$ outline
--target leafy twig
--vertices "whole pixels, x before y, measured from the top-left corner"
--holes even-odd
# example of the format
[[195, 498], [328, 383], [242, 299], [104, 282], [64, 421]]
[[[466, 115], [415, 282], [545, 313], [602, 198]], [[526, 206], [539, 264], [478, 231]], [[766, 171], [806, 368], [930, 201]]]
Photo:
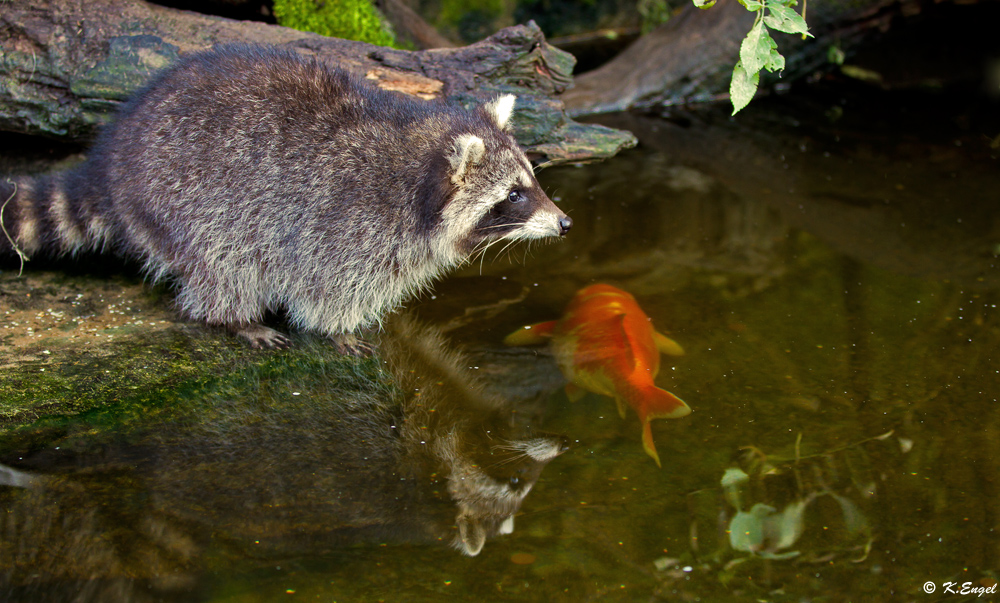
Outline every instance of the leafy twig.
[[[757, 13], [753, 26], [741, 44], [739, 60], [735, 66], [730, 86], [730, 94], [734, 115], [749, 103], [758, 88], [761, 68], [772, 72], [781, 71], [785, 66], [785, 59], [777, 50], [777, 43], [770, 37], [769, 28], [786, 33], [810, 36], [805, 19], [792, 8], [797, 4], [797, 0], [738, 0], [749, 11]], [[715, 0], [693, 0], [696, 7], [708, 8], [715, 4]]]

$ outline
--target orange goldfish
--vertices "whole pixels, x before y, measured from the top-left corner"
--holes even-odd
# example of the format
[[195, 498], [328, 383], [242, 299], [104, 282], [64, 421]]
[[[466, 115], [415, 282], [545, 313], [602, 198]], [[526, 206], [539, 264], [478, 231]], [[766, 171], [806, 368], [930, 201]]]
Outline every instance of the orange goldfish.
[[525, 327], [507, 336], [503, 342], [508, 345], [530, 345], [550, 341], [556, 359], [564, 375], [568, 379], [567, 394], [572, 401], [580, 398], [585, 390], [615, 398], [620, 416], [625, 417], [626, 403], [636, 411], [643, 425], [643, 447], [660, 467], [660, 461], [654, 445], [650, 423], [651, 419], [684, 417], [691, 412], [685, 402], [653, 384], [660, 367], [660, 352], [680, 356], [685, 352], [676, 342], [654, 330], [650, 320], [638, 305], [631, 294], [607, 284], [595, 284], [579, 290], [569, 304], [562, 318]]

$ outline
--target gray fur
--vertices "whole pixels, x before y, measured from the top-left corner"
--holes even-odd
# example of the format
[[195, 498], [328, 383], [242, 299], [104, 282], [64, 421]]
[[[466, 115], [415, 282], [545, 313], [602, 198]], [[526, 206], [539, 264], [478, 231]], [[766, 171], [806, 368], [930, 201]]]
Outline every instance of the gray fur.
[[[286, 345], [284, 337], [256, 324], [267, 310], [284, 308], [295, 326], [329, 335], [351, 348], [352, 332], [378, 322], [382, 316], [493, 241], [532, 239], [564, 235], [572, 222], [543, 193], [524, 154], [506, 130], [515, 99], [506, 95], [471, 111], [402, 97], [373, 87], [341, 71], [287, 50], [237, 45], [190, 56], [163, 73], [123, 108], [115, 122], [103, 132], [86, 162], [77, 170], [36, 180], [20, 179], [2, 221], [17, 248], [28, 254], [47, 251], [68, 254], [110, 247], [141, 260], [154, 279], [173, 278], [179, 286], [178, 305], [189, 318], [230, 327], [258, 346]], [[1, 204], [13, 191], [0, 185]], [[0, 239], [0, 251], [12, 245]]]

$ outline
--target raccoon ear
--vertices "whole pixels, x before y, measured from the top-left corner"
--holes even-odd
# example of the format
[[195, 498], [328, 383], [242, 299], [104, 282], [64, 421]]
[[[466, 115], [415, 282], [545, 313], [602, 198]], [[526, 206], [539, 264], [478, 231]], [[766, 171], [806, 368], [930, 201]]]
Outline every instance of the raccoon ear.
[[501, 96], [485, 105], [484, 107], [490, 117], [495, 121], [499, 128], [506, 129], [513, 110], [516, 99], [514, 95], [509, 94]]
[[451, 182], [457, 185], [463, 181], [470, 167], [480, 162], [485, 154], [485, 144], [480, 137], [470, 134], [462, 134], [456, 138], [452, 151], [448, 158], [452, 169]]
[[457, 519], [457, 525], [459, 532], [457, 546], [461, 552], [468, 556], [475, 556], [479, 554], [485, 544], [486, 536], [486, 532], [484, 527], [478, 518], [466, 515], [460, 515]]

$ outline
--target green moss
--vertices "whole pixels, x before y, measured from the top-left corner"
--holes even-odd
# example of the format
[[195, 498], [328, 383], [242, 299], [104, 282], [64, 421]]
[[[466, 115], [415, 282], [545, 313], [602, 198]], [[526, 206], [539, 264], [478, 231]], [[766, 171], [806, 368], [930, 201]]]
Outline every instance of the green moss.
[[294, 349], [255, 352], [234, 341], [208, 335], [191, 337], [177, 331], [141, 337], [114, 347], [114, 353], [93, 359], [82, 353], [76, 361], [53, 367], [43, 373], [24, 371], [0, 384], [0, 399], [11, 416], [0, 415], [0, 454], [51, 446], [79, 450], [118, 438], [126, 438], [167, 422], [210, 423], [229, 411], [232, 401], [248, 400], [265, 407], [334, 402], [345, 392], [365, 392], [390, 397], [398, 393], [376, 357], [360, 359], [340, 355], [330, 344], [311, 336], [296, 337]]
[[367, 0], [329, 0], [325, 1], [305, 0], [274, 0], [274, 13], [280, 25], [303, 31], [308, 31], [322, 35], [366, 42], [382, 46], [396, 46], [395, 38], [391, 30], [371, 3]]

